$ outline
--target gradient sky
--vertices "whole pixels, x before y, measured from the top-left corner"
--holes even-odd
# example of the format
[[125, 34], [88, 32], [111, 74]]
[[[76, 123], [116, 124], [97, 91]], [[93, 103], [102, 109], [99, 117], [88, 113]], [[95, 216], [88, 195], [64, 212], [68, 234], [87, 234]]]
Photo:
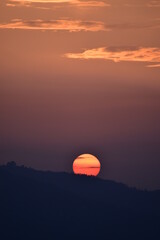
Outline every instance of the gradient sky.
[[95, 154], [101, 162], [102, 168], [99, 176], [106, 179], [111, 179], [141, 188], [153, 189], [160, 188], [160, 43], [160, 1], [144, 0], [110, 0], [106, 1], [56, 0], [0, 0], [0, 97], [1, 119], [0, 164], [13, 160], [20, 164], [40, 169], [47, 169], [55, 171], [72, 171], [72, 162], [77, 156], [83, 153]]

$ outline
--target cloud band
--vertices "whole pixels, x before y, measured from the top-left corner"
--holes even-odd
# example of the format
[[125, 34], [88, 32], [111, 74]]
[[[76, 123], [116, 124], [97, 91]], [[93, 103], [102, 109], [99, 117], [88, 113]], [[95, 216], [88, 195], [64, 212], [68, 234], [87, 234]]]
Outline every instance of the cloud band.
[[160, 65], [160, 48], [133, 48], [127, 47], [129, 48], [98, 48], [87, 50], [81, 53], [69, 53], [65, 54], [65, 57], [75, 59], [97, 59], [110, 60], [114, 62], [120, 62], [124, 61], [133, 62], [145, 62], [149, 64], [150, 63], [154, 63], [153, 65], [149, 65], [149, 67], [159, 67]]
[[23, 21], [20, 19], [13, 19], [12, 22], [4, 24], [0, 24], [0, 29], [15, 29], [34, 30], [49, 30], [58, 31], [62, 30], [71, 32], [86, 31], [96, 32], [97, 31], [106, 31], [107, 29], [104, 24], [103, 22], [94, 21], [90, 21], [70, 20], [52, 20], [48, 21], [40, 20]]

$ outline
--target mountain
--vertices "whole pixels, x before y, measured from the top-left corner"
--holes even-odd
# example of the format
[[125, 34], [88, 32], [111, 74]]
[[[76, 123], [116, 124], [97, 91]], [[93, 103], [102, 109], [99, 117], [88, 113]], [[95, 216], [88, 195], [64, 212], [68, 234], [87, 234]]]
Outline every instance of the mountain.
[[20, 240], [37, 240], [41, 239], [45, 240], [78, 239], [95, 239], [99, 240], [104, 239], [112, 240], [125, 239], [131, 240], [148, 239], [160, 239], [160, 190], [154, 191], [144, 191], [129, 187], [123, 184], [97, 178], [64, 173], [58, 173], [46, 171], [39, 171], [21, 166], [17, 166], [13, 161], [4, 166], [0, 166], [0, 234], [0, 240]]

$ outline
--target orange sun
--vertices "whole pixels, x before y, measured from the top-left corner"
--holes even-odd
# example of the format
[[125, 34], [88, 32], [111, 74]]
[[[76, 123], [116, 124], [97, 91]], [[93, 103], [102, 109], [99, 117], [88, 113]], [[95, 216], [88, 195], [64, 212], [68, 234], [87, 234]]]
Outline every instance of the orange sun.
[[73, 172], [76, 174], [82, 174], [90, 176], [97, 176], [99, 174], [101, 165], [99, 160], [94, 156], [90, 154], [83, 154], [79, 156], [74, 160], [73, 165]]

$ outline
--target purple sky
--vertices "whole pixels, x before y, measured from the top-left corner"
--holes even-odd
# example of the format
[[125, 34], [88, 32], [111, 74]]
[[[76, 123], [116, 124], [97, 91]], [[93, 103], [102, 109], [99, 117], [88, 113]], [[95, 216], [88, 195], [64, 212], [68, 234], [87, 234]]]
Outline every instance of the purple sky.
[[1, 112], [0, 163], [3, 164], [9, 161], [13, 160], [20, 164], [40, 169], [72, 172], [72, 161], [80, 154], [85, 153], [95, 154], [99, 159], [102, 165], [100, 177], [107, 179], [111, 179], [141, 188], [153, 189], [160, 188], [160, 69], [160, 1], [141, 0], [75, 1], [76, 0], [60, 1], [52, 0], [48, 2], [44, 0], [26, 1], [16, 0], [1, 1], [0, 14], [0, 104]]

